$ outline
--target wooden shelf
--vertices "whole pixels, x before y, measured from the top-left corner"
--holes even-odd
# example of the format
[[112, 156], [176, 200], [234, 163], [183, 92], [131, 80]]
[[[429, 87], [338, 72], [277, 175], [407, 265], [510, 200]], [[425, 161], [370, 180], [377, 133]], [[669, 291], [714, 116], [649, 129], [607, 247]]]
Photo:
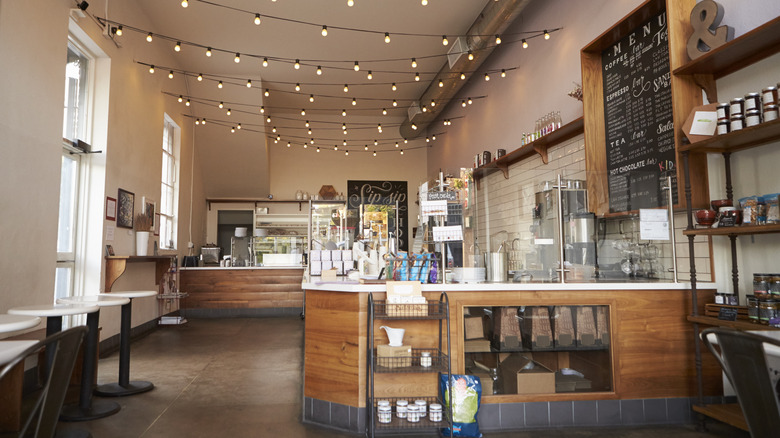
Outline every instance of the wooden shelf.
[[303, 202], [308, 204], [309, 200], [279, 200], [264, 198], [205, 198], [210, 212], [212, 203], [252, 203], [256, 204], [261, 203], [292, 204], [296, 203], [299, 204], [299, 211], [301, 210]]
[[780, 224], [769, 224], [767, 225], [746, 225], [730, 227], [708, 228], [682, 230], [684, 235], [714, 236], [748, 235], [780, 233]]
[[693, 410], [697, 412], [743, 430], [749, 431], [747, 424], [740, 406], [736, 403], [732, 403], [730, 404], [693, 405]]
[[751, 322], [745, 320], [729, 321], [707, 316], [697, 316], [690, 315], [686, 318], [690, 322], [703, 324], [711, 326], [724, 327], [745, 331], [752, 330], [780, 330], [776, 328], [767, 325], [751, 323]]
[[105, 283], [104, 292], [110, 292], [115, 281], [125, 272], [127, 263], [138, 263], [151, 262], [156, 263], [155, 282], [158, 286], [163, 275], [170, 267], [171, 261], [176, 257], [173, 255], [159, 255], [157, 256], [105, 256], [106, 264]]
[[537, 155], [541, 157], [544, 164], [548, 163], [547, 149], [579, 135], [585, 133], [584, 125], [585, 127], [584, 119], [581, 117], [564, 125], [550, 133], [518, 148], [500, 158], [489, 163], [474, 169], [474, 179], [478, 180], [498, 170], [503, 173], [505, 179], [509, 179], [509, 166], [532, 156]]
[[701, 141], [681, 146], [679, 150], [684, 151], [707, 153], [716, 153], [731, 152], [761, 146], [776, 141], [780, 141], [780, 119], [767, 122], [740, 130], [721, 135], [717, 135]]
[[717, 79], [739, 70], [774, 54], [780, 52], [780, 16], [753, 30], [729, 42], [674, 70], [674, 75], [683, 75], [704, 74], [711, 75]]

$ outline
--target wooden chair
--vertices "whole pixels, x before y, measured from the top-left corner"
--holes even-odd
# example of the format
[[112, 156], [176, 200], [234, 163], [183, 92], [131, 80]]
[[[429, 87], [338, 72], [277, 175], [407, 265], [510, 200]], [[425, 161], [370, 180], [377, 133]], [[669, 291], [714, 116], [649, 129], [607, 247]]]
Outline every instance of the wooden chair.
[[774, 387], [771, 382], [764, 347], [766, 343], [780, 348], [780, 341], [756, 334], [725, 328], [712, 328], [702, 331], [700, 336], [704, 343], [717, 359], [734, 388], [752, 437], [760, 438], [777, 436], [780, 426], [780, 403]]
[[[27, 357], [35, 356], [38, 360], [38, 369], [36, 386], [25, 404], [28, 408], [24, 411], [26, 416], [17, 437], [30, 436], [45, 438], [54, 437], [58, 420], [80, 345], [86, 334], [87, 328], [83, 326], [78, 326], [52, 335], [30, 347], [0, 369], [0, 379], [12, 370], [16, 365], [24, 362]], [[46, 362], [50, 364], [47, 370]], [[45, 350], [47, 354], [40, 354]]]

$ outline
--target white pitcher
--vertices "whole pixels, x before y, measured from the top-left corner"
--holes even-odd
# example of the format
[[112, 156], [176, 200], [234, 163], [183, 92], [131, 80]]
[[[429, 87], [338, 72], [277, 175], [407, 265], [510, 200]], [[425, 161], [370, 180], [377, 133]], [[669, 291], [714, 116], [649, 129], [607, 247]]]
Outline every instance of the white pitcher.
[[405, 329], [396, 328], [392, 328], [387, 326], [381, 326], [380, 329], [384, 329], [386, 331], [389, 341], [389, 346], [403, 346], [403, 338], [405, 333]]

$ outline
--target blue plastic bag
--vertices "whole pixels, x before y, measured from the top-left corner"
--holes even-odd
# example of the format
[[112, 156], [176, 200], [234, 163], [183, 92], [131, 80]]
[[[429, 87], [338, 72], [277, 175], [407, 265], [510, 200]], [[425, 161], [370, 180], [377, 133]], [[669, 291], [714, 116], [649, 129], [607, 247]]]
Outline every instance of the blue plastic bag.
[[[452, 385], [452, 437], [467, 437], [478, 438], [482, 437], [477, 422], [477, 415], [481, 400], [482, 387], [479, 377], [471, 375], [450, 375], [449, 381], [446, 374], [440, 374], [440, 382], [441, 398], [444, 402], [444, 408], [447, 413], [450, 405], [450, 395], [449, 386]], [[449, 426], [441, 429], [441, 435], [450, 436]]]

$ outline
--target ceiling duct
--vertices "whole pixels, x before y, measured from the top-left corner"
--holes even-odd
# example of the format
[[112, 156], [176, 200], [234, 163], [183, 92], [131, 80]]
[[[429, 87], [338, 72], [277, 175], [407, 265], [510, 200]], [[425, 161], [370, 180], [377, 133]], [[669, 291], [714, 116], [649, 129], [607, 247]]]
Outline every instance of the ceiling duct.
[[415, 116], [422, 113], [419, 102], [415, 101], [410, 106], [407, 111], [408, 119], [409, 121], [413, 120]]
[[[485, 7], [466, 33], [464, 37], [459, 37], [448, 53], [448, 61], [443, 66], [417, 101], [422, 102], [429, 102], [433, 101], [449, 103], [467, 81], [451, 80], [464, 72], [471, 72], [477, 70], [490, 55], [495, 48], [494, 35], [500, 35], [510, 26], [532, 0], [497, 0], [487, 2]], [[430, 123], [434, 121], [447, 105], [445, 104], [435, 111], [431, 110], [421, 113], [412, 113], [411, 107], [408, 113], [409, 117], [402, 123], [399, 129], [400, 133], [403, 138], [413, 139], [421, 135]], [[463, 54], [469, 50], [473, 51], [474, 59], [470, 62]], [[416, 130], [412, 128], [411, 117], [415, 118]], [[439, 81], [444, 83], [443, 87], [438, 86]], [[459, 46], [460, 50], [456, 50], [455, 46]]]

